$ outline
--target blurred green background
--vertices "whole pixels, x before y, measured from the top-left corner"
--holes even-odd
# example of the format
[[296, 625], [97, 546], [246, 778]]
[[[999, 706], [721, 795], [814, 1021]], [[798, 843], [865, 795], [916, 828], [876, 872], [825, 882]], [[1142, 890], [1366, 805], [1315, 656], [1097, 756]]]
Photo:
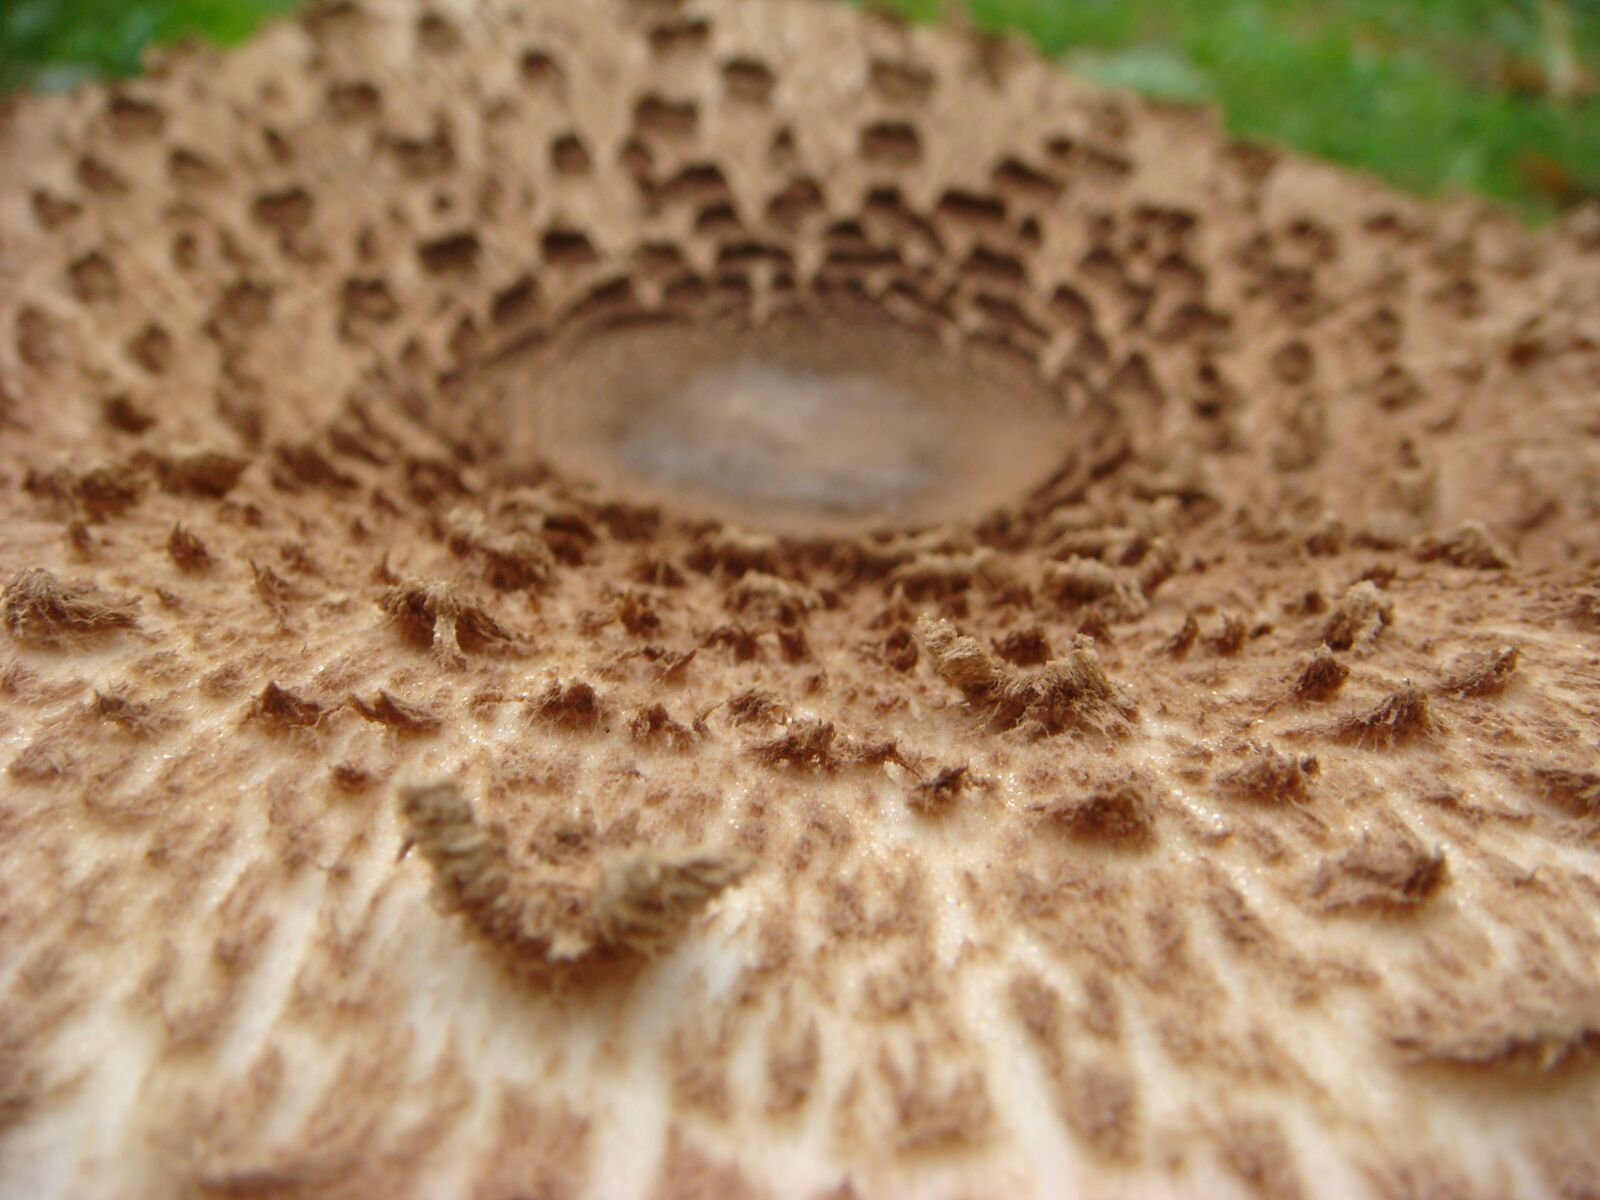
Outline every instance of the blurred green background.
[[[870, 0], [917, 20], [947, 19], [953, 10], [985, 30], [1022, 33], [1072, 70], [1099, 81], [1174, 101], [1218, 104], [1237, 133], [1278, 142], [1374, 172], [1415, 191], [1468, 190], [1513, 203], [1537, 221], [1600, 195], [1600, 0], [967, 0]], [[260, 21], [294, 8], [297, 0], [0, 0], [0, 90], [67, 87], [87, 77], [134, 74], [146, 45], [192, 35], [227, 43], [247, 37]]]

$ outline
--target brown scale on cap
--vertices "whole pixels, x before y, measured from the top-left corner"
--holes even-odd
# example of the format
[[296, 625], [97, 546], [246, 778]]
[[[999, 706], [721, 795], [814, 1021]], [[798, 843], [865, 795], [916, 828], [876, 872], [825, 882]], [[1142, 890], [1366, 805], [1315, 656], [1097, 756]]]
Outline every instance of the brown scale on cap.
[[540, 978], [580, 971], [597, 960], [623, 953], [656, 954], [670, 945], [712, 898], [747, 873], [750, 863], [738, 855], [703, 855], [671, 859], [645, 854], [600, 864], [595, 880], [526, 878], [516, 869], [502, 830], [483, 826], [456, 784], [441, 784], [404, 790], [400, 801], [409, 841], [434, 869], [436, 897], [446, 911], [460, 913], [513, 970]]
[[959, 690], [990, 727], [997, 730], [1022, 729], [1041, 736], [1076, 728], [1111, 731], [1119, 728], [1134, 712], [1125, 690], [1108, 678], [1088, 638], [1078, 638], [1068, 655], [1051, 660], [1036, 672], [1026, 673], [1011, 667], [972, 638], [958, 635], [950, 623], [925, 616], [918, 623], [917, 634], [939, 677]]
[[1209, 117], [1089, 90], [1014, 45], [896, 23], [817, 0], [348, 0], [316, 6], [237, 53], [177, 52], [138, 82], [12, 101], [0, 119], [0, 932], [0, 1196], [897, 1196], [1548, 1197], [1594, 1190], [1600, 973], [1597, 722], [1600, 257], [1581, 228], [1529, 232], [1474, 202], [1432, 209], [1331, 169], [1230, 140]]
[[14, 641], [23, 645], [54, 646], [138, 628], [139, 600], [110, 593], [88, 582], [65, 584], [47, 569], [33, 568], [17, 573], [0, 594], [0, 619]]

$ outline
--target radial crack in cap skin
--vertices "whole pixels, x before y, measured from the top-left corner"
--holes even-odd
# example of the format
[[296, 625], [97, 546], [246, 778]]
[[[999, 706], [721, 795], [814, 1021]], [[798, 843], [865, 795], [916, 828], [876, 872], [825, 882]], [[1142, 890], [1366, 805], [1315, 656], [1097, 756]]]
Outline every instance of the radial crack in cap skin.
[[0, 127], [0, 1196], [1259, 1197], [1584, 1196], [1600, 1188], [1596, 694], [1600, 250], [1580, 223], [1535, 234], [1471, 202], [1433, 209], [1338, 171], [1228, 139], [1207, 116], [1089, 90], [1018, 48], [808, 0], [556, 0], [518, 4], [325, 3], [234, 54], [181, 51], [136, 83], [8, 102]]

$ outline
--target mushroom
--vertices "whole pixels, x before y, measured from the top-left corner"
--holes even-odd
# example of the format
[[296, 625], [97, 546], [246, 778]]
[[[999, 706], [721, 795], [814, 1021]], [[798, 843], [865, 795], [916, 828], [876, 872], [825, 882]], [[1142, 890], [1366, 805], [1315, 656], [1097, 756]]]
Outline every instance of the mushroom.
[[1599, 1188], [1600, 1003], [1597, 710], [1600, 258], [1568, 230], [1534, 233], [1472, 201], [1433, 208], [1337, 170], [1229, 139], [1207, 115], [1090, 90], [1012, 46], [800, 0], [548, 0], [540, 4], [344, 2], [318, 6], [236, 53], [175, 52], [143, 81], [11, 102], [0, 125], [0, 1147], [5, 1196], [1580, 1196]]

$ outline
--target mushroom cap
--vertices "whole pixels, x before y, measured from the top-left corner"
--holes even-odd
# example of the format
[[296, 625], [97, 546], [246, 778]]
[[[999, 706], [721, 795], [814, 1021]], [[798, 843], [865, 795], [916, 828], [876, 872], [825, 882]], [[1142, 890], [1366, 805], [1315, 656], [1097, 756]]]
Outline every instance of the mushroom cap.
[[137, 83], [12, 102], [0, 115], [0, 831], [0, 1196], [1582, 1196], [1600, 1189], [1597, 712], [1600, 245], [1578, 225], [1537, 233], [1470, 201], [1433, 209], [1340, 171], [1230, 140], [1207, 115], [1088, 90], [1014, 46], [803, 0], [545, 0], [539, 3], [327, 3], [235, 53], [177, 52]]

